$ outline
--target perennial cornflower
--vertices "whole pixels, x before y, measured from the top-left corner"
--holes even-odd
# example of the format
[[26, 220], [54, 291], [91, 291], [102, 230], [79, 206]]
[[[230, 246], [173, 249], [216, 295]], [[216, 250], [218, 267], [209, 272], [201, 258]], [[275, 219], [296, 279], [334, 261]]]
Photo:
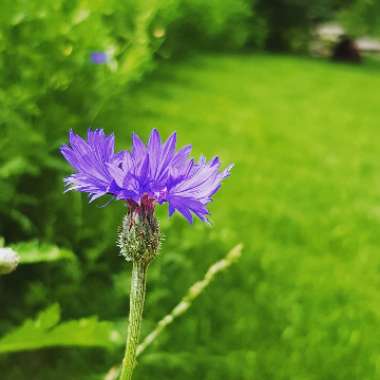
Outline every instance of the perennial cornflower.
[[192, 224], [194, 214], [203, 221], [207, 221], [208, 211], [206, 207], [220, 186], [223, 179], [229, 175], [232, 165], [228, 166], [224, 171], [220, 171], [220, 162], [217, 156], [208, 161], [202, 156], [198, 162], [189, 157], [192, 146], [188, 145], [176, 152], [176, 133], [174, 133], [162, 144], [158, 130], [154, 129], [146, 146], [136, 134], [132, 135], [133, 146], [131, 151], [114, 152], [114, 135], [107, 136], [103, 130], [88, 131], [87, 142], [70, 130], [69, 137], [70, 145], [65, 145], [60, 149], [63, 155], [77, 172], [65, 179], [67, 190], [76, 190], [89, 193], [91, 201], [103, 195], [109, 194], [116, 199], [126, 201], [131, 210], [138, 212], [154, 210], [155, 205], [167, 202], [169, 206], [169, 216], [177, 210]]
[[176, 132], [163, 143], [157, 130], [153, 129], [146, 145], [136, 134], [132, 134], [132, 147], [130, 151], [125, 150], [116, 153], [114, 147], [114, 135], [106, 135], [103, 130], [89, 130], [86, 141], [72, 131], [69, 134], [69, 145], [61, 146], [61, 153], [76, 171], [65, 179], [66, 191], [75, 190], [89, 194], [90, 202], [104, 195], [109, 195], [114, 199], [123, 201], [129, 208], [122, 225], [118, 240], [121, 253], [127, 260], [133, 262], [131, 286], [129, 323], [126, 350], [122, 365], [121, 380], [131, 379], [135, 361], [145, 295], [146, 273], [149, 264], [158, 253], [160, 242], [159, 225], [155, 215], [155, 206], [167, 203], [170, 217], [176, 210], [192, 224], [194, 215], [204, 222], [208, 222], [208, 204], [221, 185], [222, 180], [230, 174], [232, 165], [221, 171], [219, 158], [215, 157], [208, 161], [203, 156], [197, 161], [189, 157], [192, 147], [188, 145], [176, 151]]

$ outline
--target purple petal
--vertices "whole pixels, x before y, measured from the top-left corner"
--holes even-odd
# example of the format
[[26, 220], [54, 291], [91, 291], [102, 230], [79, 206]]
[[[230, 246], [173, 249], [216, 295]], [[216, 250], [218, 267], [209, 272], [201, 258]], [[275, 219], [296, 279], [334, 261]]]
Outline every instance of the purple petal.
[[134, 133], [132, 135], [133, 147], [133, 151], [132, 153], [137, 157], [141, 157], [145, 154], [146, 150], [146, 149], [145, 145], [138, 136]]
[[110, 186], [113, 180], [112, 176], [109, 170], [109, 164], [115, 160], [114, 147], [114, 135], [107, 136], [103, 130], [88, 130], [87, 137], [87, 142], [71, 130], [69, 132], [69, 139], [70, 145], [63, 145], [60, 150], [62, 154], [69, 163], [75, 169], [75, 173], [65, 179], [66, 191], [75, 190], [89, 193], [91, 201], [107, 193]]

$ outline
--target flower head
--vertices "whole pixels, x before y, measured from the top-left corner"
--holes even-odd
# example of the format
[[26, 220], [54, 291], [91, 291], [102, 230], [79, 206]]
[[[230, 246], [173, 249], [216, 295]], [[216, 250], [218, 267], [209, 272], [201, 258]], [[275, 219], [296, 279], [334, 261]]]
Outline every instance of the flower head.
[[[153, 213], [156, 204], [169, 203], [169, 216], [178, 210], [189, 222], [193, 222], [193, 215], [198, 216], [202, 221], [207, 221], [208, 211], [206, 207], [220, 186], [223, 179], [229, 176], [232, 165], [220, 172], [220, 160], [216, 157], [208, 161], [202, 156], [198, 162], [188, 156], [192, 150], [189, 144], [176, 152], [176, 132], [163, 143], [158, 131], [154, 128], [146, 146], [136, 134], [132, 135], [132, 150], [114, 154], [113, 146], [114, 142], [113, 135], [107, 137], [103, 131], [88, 132], [88, 141], [86, 142], [71, 132], [70, 137], [71, 148], [65, 145], [61, 149], [62, 153], [77, 172], [65, 180], [69, 190], [74, 189], [90, 193], [91, 200], [108, 193], [117, 199], [127, 201], [131, 211], [140, 214]], [[92, 137], [95, 133], [97, 138]]]

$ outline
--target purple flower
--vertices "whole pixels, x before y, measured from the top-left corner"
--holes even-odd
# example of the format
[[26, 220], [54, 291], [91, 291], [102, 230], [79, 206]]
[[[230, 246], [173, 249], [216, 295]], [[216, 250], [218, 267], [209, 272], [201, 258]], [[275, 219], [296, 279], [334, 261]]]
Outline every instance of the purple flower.
[[62, 153], [77, 172], [65, 180], [68, 190], [76, 190], [90, 193], [91, 200], [108, 193], [117, 199], [126, 201], [132, 211], [139, 213], [153, 212], [156, 204], [168, 203], [170, 216], [177, 210], [192, 224], [194, 214], [204, 221], [208, 221], [208, 214], [207, 205], [220, 186], [223, 179], [229, 175], [232, 165], [228, 166], [224, 171], [220, 171], [220, 163], [217, 157], [208, 161], [202, 156], [198, 162], [189, 157], [191, 146], [186, 146], [176, 152], [176, 134], [174, 133], [163, 143], [158, 132], [154, 128], [146, 146], [135, 133], [132, 137], [133, 145], [131, 151], [123, 151], [114, 155], [114, 135], [107, 137], [102, 130], [88, 131], [88, 141], [86, 142], [70, 131], [70, 140], [71, 148], [65, 145], [61, 149]]
[[104, 52], [99, 51], [97, 52], [92, 52], [90, 56], [92, 63], [97, 64], [103, 64], [107, 62], [108, 61], [108, 57], [106, 53]]

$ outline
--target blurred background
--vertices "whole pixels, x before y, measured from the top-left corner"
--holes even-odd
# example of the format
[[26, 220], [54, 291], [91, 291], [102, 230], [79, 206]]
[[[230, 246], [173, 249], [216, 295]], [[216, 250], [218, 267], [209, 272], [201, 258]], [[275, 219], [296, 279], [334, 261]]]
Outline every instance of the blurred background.
[[211, 206], [212, 228], [197, 221], [192, 227], [179, 215], [168, 220], [166, 208], [159, 211], [165, 240], [160, 256], [150, 267], [143, 337], [177, 304], [188, 288], [237, 243], [244, 243], [242, 259], [213, 282], [186, 314], [173, 323], [140, 358], [135, 379], [273, 380], [380, 379], [380, 304], [379, 299], [380, 249], [380, 2], [373, 0], [206, 0], [55, 0], [1, 0], [0, 11], [0, 244], [21, 254], [21, 263], [15, 272], [0, 277], [0, 380], [108, 380], [107, 373], [122, 357], [129, 302], [130, 265], [119, 256], [115, 242], [125, 207], [116, 201], [103, 208], [106, 199], [88, 205], [86, 196], [78, 193], [63, 194], [63, 179], [71, 170], [58, 151], [70, 128], [83, 135], [89, 127], [114, 131], [119, 149], [128, 148], [133, 130], [145, 139], [154, 126], [165, 138], [176, 129], [181, 146], [192, 142], [194, 155], [220, 156], [224, 164], [236, 163], [231, 177], [225, 181]]

